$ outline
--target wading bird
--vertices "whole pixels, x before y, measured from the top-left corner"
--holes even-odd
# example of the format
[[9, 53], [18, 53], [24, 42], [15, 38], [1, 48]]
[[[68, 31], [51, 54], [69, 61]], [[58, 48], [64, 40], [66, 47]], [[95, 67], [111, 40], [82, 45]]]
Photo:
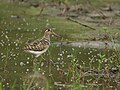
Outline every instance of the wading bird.
[[30, 43], [27, 43], [24, 48], [25, 51], [31, 53], [35, 55], [35, 57], [38, 57], [42, 54], [47, 51], [50, 45], [50, 36], [52, 35], [56, 35], [54, 36], [61, 37], [55, 33], [54, 33], [52, 29], [46, 29], [44, 33], [44, 37], [43, 35], [42, 39], [38, 39]]

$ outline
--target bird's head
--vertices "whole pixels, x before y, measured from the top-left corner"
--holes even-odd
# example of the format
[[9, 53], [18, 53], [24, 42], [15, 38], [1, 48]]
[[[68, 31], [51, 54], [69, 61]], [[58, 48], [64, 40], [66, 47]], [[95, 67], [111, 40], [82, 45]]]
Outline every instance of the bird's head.
[[48, 28], [50, 29], [46, 29], [45, 32], [46, 35], [54, 35], [58, 37], [61, 37], [59, 35], [55, 33], [52, 29]]

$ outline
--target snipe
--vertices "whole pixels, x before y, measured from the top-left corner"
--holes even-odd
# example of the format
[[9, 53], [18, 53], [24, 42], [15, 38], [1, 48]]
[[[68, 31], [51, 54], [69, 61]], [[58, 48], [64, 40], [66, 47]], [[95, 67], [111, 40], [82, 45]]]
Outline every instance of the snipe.
[[50, 36], [52, 35], [56, 35], [54, 36], [61, 37], [55, 33], [54, 33], [52, 29], [46, 29], [44, 33], [44, 37], [43, 35], [42, 39], [38, 39], [30, 43], [27, 43], [24, 48], [25, 51], [31, 53], [35, 55], [35, 57], [38, 57], [42, 54], [47, 51], [50, 45]]

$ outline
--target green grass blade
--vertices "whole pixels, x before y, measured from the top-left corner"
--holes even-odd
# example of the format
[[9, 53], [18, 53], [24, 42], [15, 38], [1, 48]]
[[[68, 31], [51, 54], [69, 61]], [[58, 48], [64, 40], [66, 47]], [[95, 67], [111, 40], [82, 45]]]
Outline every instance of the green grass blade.
[[15, 79], [11, 88], [11, 90], [14, 90], [15, 89], [15, 85], [16, 81]]
[[0, 90], [2, 90], [2, 82], [0, 80]]
[[46, 86], [46, 90], [49, 90], [50, 84], [49, 86], [49, 82], [47, 80]]

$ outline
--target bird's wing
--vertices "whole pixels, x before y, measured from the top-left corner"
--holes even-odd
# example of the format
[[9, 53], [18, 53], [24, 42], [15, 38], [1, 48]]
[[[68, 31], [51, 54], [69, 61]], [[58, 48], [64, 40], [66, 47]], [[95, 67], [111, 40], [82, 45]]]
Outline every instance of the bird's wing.
[[49, 47], [49, 42], [48, 41], [43, 39], [44, 40], [38, 40], [40, 39], [36, 40], [30, 43], [25, 45], [24, 50], [30, 50], [37, 51], [41, 51]]

